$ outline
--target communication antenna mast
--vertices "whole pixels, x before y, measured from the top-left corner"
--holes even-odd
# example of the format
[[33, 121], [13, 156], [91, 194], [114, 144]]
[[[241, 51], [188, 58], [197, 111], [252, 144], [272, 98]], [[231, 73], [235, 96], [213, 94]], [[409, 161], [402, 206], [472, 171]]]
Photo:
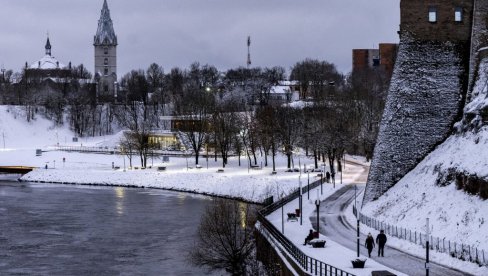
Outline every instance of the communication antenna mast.
[[250, 36], [248, 36], [247, 41], [248, 54], [247, 57], [247, 68], [249, 68], [251, 64], [251, 57], [250, 52], [251, 40]]

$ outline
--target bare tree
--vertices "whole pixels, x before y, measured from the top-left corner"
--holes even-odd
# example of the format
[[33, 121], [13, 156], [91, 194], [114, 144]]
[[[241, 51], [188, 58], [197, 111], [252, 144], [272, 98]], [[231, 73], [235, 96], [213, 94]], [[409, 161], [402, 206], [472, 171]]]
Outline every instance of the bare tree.
[[129, 141], [125, 142], [133, 145], [134, 150], [138, 152], [140, 157], [142, 167], [146, 167], [148, 155], [153, 145], [149, 143], [149, 137], [152, 130], [156, 123], [157, 119], [152, 112], [151, 106], [146, 105], [141, 102], [134, 101], [132, 102], [118, 106], [115, 111], [115, 115], [120, 124], [129, 130], [131, 134], [124, 137]]
[[297, 63], [293, 67], [289, 79], [298, 81], [300, 85], [300, 98], [304, 99], [308, 97], [312, 97], [316, 100], [324, 99], [327, 93], [332, 91], [334, 87], [342, 85], [343, 81], [343, 77], [337, 70], [334, 64], [328, 62], [311, 59], [307, 59]]
[[239, 131], [239, 126], [235, 124], [238, 120], [238, 115], [236, 111], [238, 109], [236, 103], [228, 102], [230, 103], [222, 103], [216, 106], [213, 113], [212, 120], [212, 125], [214, 132], [217, 145], [221, 153], [222, 157], [222, 164], [224, 168], [227, 165], [229, 152], [230, 152], [234, 138]]
[[283, 151], [287, 157], [287, 167], [291, 169], [293, 151], [300, 141], [302, 132], [303, 126], [302, 112], [298, 109], [293, 108], [289, 107], [276, 107], [278, 125], [276, 129], [280, 138], [279, 138], [283, 147]]
[[223, 199], [216, 199], [213, 203], [208, 206], [201, 220], [198, 230], [198, 241], [190, 254], [190, 258], [191, 262], [199, 266], [206, 266], [213, 270], [224, 269], [233, 275], [246, 275], [246, 266], [250, 263], [253, 251], [255, 247], [254, 232], [254, 225], [256, 221], [256, 211], [254, 206], [236, 201]]
[[278, 114], [275, 107], [269, 106], [264, 106], [257, 109], [255, 118], [257, 125], [257, 135], [261, 146], [265, 155], [265, 166], [269, 165], [268, 164], [268, 152], [271, 152], [272, 160], [273, 171], [276, 171], [275, 157], [277, 153], [279, 144], [279, 137], [277, 128], [278, 126]]
[[207, 65], [202, 67], [197, 63], [193, 63], [190, 70], [186, 75], [184, 89], [179, 97], [175, 97], [175, 108], [174, 112], [179, 122], [177, 129], [183, 133], [190, 143], [195, 156], [195, 164], [199, 164], [200, 151], [206, 141], [211, 117], [215, 103], [212, 91], [216, 85], [218, 77], [218, 72], [215, 67]]

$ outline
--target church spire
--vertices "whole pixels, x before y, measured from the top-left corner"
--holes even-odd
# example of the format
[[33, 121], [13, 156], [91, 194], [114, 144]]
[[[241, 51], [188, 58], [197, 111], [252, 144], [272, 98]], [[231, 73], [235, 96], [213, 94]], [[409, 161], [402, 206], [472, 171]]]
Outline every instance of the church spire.
[[48, 35], [45, 47], [45, 51], [46, 55], [52, 56], [51, 55], [51, 46], [49, 38], [49, 37]]
[[110, 15], [110, 11], [106, 0], [104, 0], [103, 7], [102, 6], [101, 15], [98, 24], [97, 32], [94, 38], [94, 45], [117, 45], [117, 38], [115, 34], [112, 21]]

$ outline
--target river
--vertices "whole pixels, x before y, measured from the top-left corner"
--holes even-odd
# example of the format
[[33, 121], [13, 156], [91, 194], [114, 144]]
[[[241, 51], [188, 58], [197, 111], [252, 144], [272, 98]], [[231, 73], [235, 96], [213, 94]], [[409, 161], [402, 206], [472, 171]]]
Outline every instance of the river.
[[22, 274], [29, 275], [211, 275], [204, 269], [188, 264], [186, 256], [194, 244], [200, 218], [211, 198], [158, 190], [111, 187], [100, 187], [23, 183], [11, 181], [0, 181], [0, 275]]

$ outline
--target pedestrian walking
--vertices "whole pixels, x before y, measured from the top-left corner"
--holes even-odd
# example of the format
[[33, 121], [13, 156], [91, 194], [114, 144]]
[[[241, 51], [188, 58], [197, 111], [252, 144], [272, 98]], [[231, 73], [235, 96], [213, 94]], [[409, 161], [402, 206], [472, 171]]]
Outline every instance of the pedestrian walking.
[[368, 250], [368, 254], [371, 259], [371, 253], [375, 245], [374, 239], [371, 233], [368, 233], [368, 235], [365, 241], [365, 246]]
[[330, 183], [330, 178], [331, 176], [329, 172], [326, 172], [326, 182], [329, 183]]
[[387, 238], [385, 234], [384, 235], [384, 230], [380, 230], [380, 234], [378, 234], [376, 238], [376, 242], [378, 246], [378, 258], [381, 254], [381, 257], [384, 257], [384, 247], [387, 241]]

